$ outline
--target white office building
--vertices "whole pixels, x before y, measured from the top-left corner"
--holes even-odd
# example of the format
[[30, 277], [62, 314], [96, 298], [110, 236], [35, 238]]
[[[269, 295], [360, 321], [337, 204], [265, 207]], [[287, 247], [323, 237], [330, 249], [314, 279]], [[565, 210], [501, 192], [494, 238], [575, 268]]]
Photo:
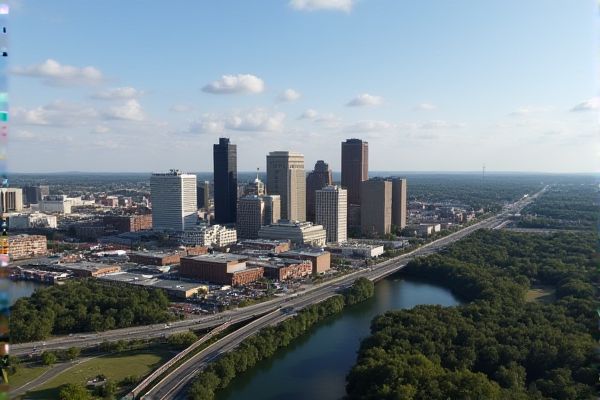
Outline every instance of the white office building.
[[178, 170], [171, 170], [167, 173], [156, 173], [152, 174], [150, 181], [153, 225], [153, 229], [157, 231], [164, 231], [181, 232], [196, 225], [198, 220], [197, 211], [197, 191], [196, 184], [197, 180], [196, 175], [183, 173]]
[[9, 229], [19, 229], [42, 228], [57, 228], [57, 217], [54, 215], [49, 215], [38, 212], [31, 213], [17, 213], [9, 215]]
[[278, 223], [267, 226], [263, 226], [260, 230], [258, 235], [260, 239], [279, 240], [289, 240], [293, 243], [299, 245], [310, 245], [320, 247], [324, 246], [326, 243], [326, 231], [324, 230], [322, 225], [314, 225], [310, 222], [305, 222], [281, 220]]
[[327, 232], [327, 243], [344, 243], [347, 239], [347, 190], [336, 186], [329, 186], [316, 191], [315, 216], [316, 223], [322, 225]]
[[224, 247], [237, 242], [237, 233], [236, 229], [218, 225], [214, 225], [210, 226], [206, 225], [199, 225], [181, 233], [180, 239], [180, 243], [185, 246], [196, 246], [219, 247]]
[[8, 212], [21, 211], [23, 208], [23, 192], [21, 188], [0, 188], [0, 212], [4, 213]]
[[45, 213], [51, 213], [70, 214], [73, 201], [65, 195], [48, 195], [43, 197], [39, 204], [39, 211]]
[[306, 221], [306, 178], [304, 168], [304, 155], [299, 153], [284, 151], [270, 152], [267, 156], [267, 194], [280, 195], [281, 207], [281, 219]]

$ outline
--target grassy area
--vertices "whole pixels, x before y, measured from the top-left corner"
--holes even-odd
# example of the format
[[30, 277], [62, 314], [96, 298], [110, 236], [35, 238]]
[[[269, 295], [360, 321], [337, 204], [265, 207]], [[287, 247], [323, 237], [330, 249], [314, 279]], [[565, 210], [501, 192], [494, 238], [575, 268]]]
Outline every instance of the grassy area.
[[526, 297], [526, 301], [530, 302], [551, 303], [555, 301], [555, 288], [548, 286], [536, 286], [527, 291]]
[[106, 355], [95, 358], [73, 367], [32, 391], [28, 392], [24, 399], [54, 399], [58, 398], [59, 387], [68, 383], [76, 383], [85, 384], [87, 380], [101, 374], [105, 375], [108, 379], [118, 383], [125, 378], [129, 376], [135, 376], [140, 378], [148, 374], [173, 356], [173, 352], [167, 349], [158, 347], [148, 349], [128, 351], [120, 353]]
[[18, 388], [22, 386], [26, 383], [38, 377], [49, 369], [51, 367], [41, 365], [27, 366], [22, 365], [18, 368], [17, 372], [9, 377], [9, 381], [12, 388]]

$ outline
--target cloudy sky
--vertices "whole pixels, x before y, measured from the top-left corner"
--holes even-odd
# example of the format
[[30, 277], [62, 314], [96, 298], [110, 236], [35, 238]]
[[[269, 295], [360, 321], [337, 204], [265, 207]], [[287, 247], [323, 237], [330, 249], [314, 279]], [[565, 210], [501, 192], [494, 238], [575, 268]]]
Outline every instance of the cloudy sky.
[[293, 150], [305, 153], [307, 170], [319, 159], [327, 160], [335, 171], [340, 167], [340, 141], [353, 136], [370, 142], [370, 170], [427, 171], [475, 171], [485, 164], [488, 171], [596, 172], [600, 170], [600, 145], [598, 138], [597, 46], [598, 24], [595, 0], [313, 0], [125, 1], [19, 0], [12, 3], [9, 26], [11, 131], [8, 167], [15, 172], [78, 171], [159, 171], [171, 168], [193, 171], [212, 171], [212, 144], [224, 135], [238, 145], [239, 170], [265, 169], [265, 153], [275, 150]]

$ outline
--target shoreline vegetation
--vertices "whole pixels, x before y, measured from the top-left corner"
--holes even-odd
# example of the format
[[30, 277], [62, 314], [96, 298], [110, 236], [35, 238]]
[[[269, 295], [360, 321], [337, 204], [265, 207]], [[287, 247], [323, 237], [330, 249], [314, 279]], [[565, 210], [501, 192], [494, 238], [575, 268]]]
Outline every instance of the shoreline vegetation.
[[343, 294], [335, 295], [319, 303], [307, 307], [299, 311], [297, 315], [286, 320], [277, 325], [264, 328], [254, 335], [244, 340], [238, 347], [211, 364], [196, 376], [188, 393], [188, 398], [194, 400], [201, 400], [214, 399], [216, 391], [224, 388], [239, 374], [254, 366], [258, 361], [271, 357], [278, 350], [287, 346], [294, 340], [305, 334], [316, 324], [342, 311], [344, 307], [354, 305], [372, 297], [374, 293], [374, 283], [365, 278], [359, 278]]
[[[597, 380], [600, 370], [597, 355], [597, 329], [596, 310], [600, 305], [597, 286], [600, 281], [600, 265], [597, 226], [600, 213], [597, 187], [559, 187], [553, 189], [524, 214], [533, 213], [542, 218], [563, 218], [567, 215], [578, 215], [580, 225], [588, 228], [577, 233], [565, 232], [541, 235], [501, 231], [480, 231], [456, 243], [442, 253], [413, 261], [402, 271], [403, 275], [443, 285], [468, 303], [455, 307], [419, 306], [409, 310], [390, 311], [373, 319], [371, 327], [371, 335], [362, 341], [356, 364], [347, 376], [347, 400], [401, 399], [414, 400], [477, 399], [503, 400], [548, 399], [572, 400], [593, 398], [597, 393]], [[553, 292], [552, 301], [531, 301], [531, 290], [540, 287]], [[582, 204], [586, 213], [570, 214], [571, 209], [581, 209]]]

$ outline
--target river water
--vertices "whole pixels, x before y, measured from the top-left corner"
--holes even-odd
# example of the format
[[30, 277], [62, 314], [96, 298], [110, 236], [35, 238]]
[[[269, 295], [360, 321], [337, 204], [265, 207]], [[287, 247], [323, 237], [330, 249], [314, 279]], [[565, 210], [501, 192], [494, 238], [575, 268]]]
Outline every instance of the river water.
[[310, 333], [295, 341], [289, 346], [279, 351], [271, 358], [258, 363], [255, 367], [235, 378], [225, 390], [217, 392], [217, 400], [243, 400], [250, 399], [273, 400], [303, 400], [307, 399], [324, 400], [336, 400], [345, 396], [345, 377], [356, 361], [356, 354], [362, 339], [370, 334], [370, 321], [377, 315], [390, 310], [411, 308], [423, 304], [437, 304], [450, 307], [461, 303], [448, 289], [426, 283], [403, 278], [397, 275], [389, 277], [375, 284], [375, 297], [346, 309], [342, 313], [322, 322], [312, 329]]
[[0, 279], [0, 291], [5, 292], [8, 294], [10, 301], [10, 305], [14, 304], [19, 298], [24, 297], [30, 296], [37, 288], [47, 287], [48, 285], [32, 281], [16, 281], [8, 279]]

